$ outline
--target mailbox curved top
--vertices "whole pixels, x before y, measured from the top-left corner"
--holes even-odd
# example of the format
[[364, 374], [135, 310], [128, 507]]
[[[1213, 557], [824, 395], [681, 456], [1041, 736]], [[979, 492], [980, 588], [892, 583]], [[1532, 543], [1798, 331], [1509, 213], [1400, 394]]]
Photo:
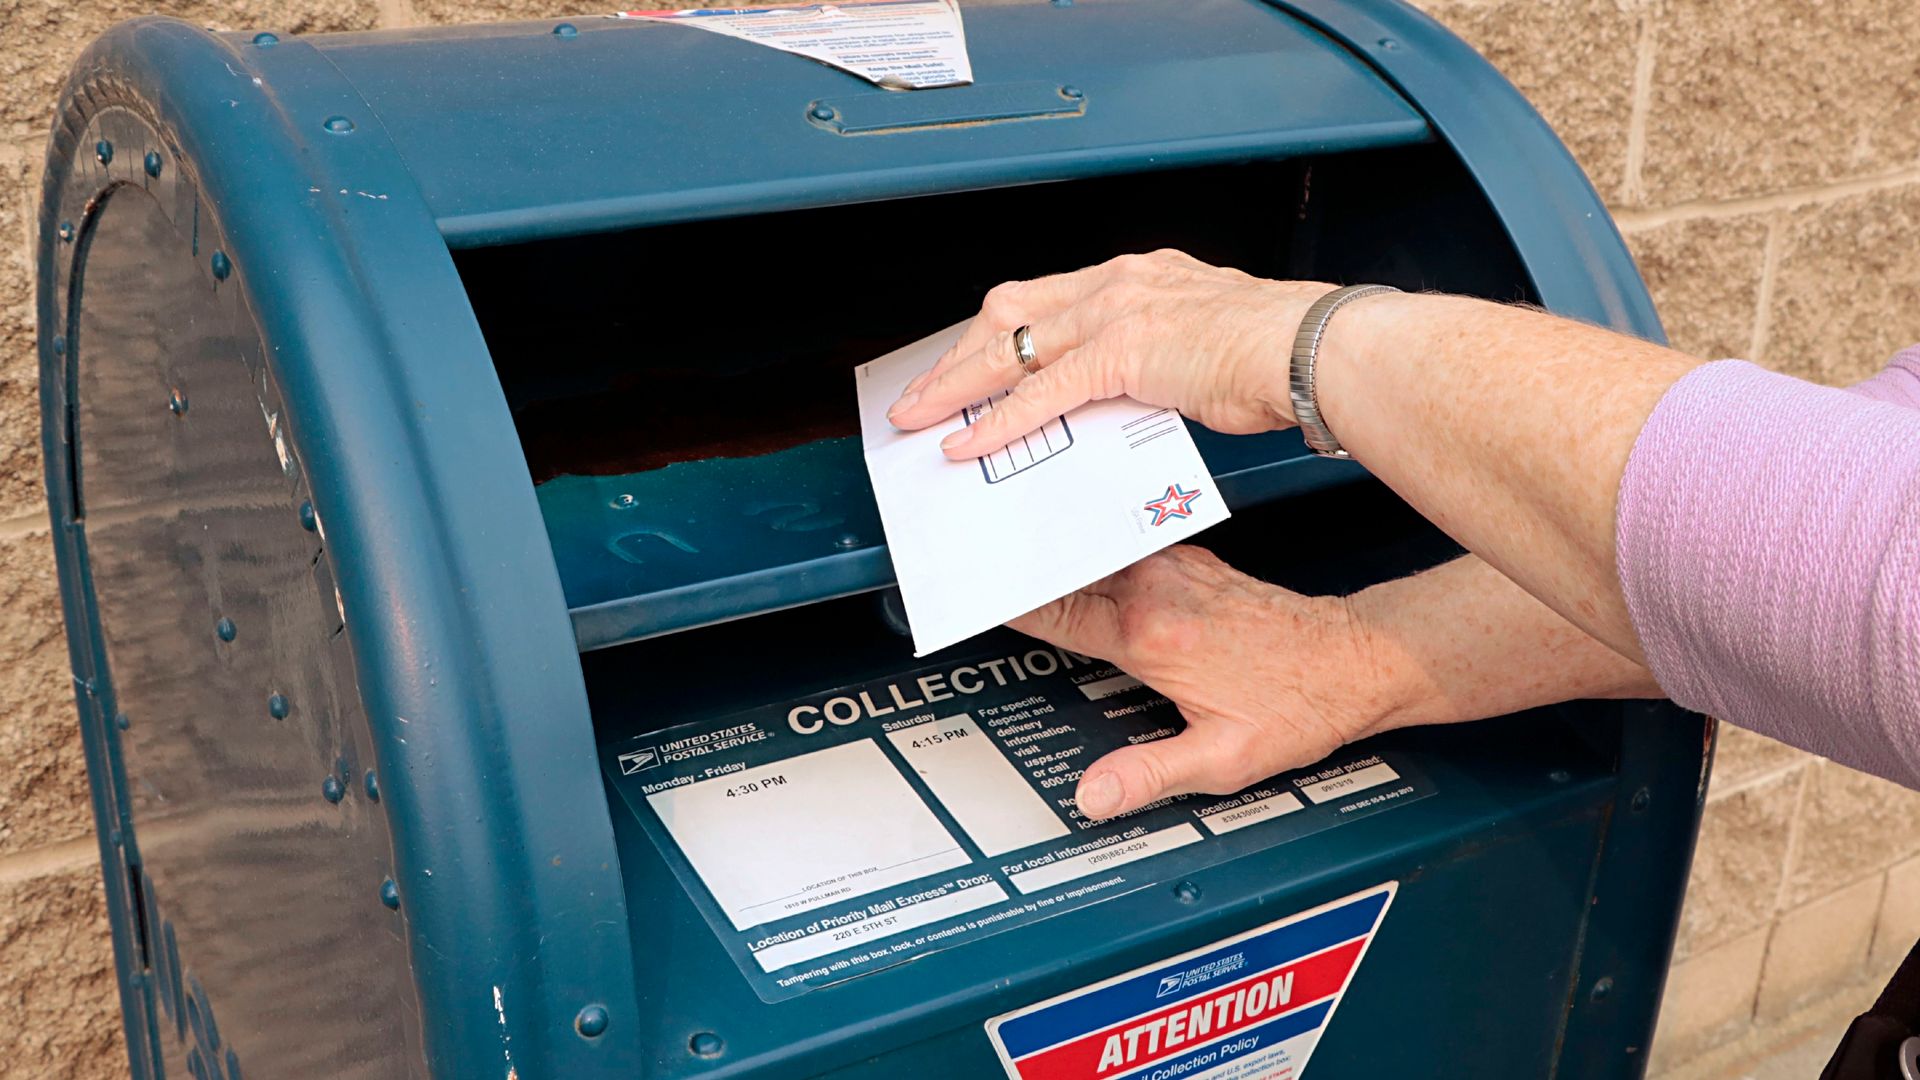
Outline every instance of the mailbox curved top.
[[[1659, 326], [1599, 199], [1546, 124], [1485, 61], [1434, 21], [1397, 0], [1207, 0], [1170, 6], [1159, 0], [1110, 0], [1078, 4], [1028, 0], [972, 0], [964, 6], [974, 85], [900, 94], [816, 62], [667, 21], [600, 18], [289, 37], [267, 31], [196, 36], [229, 85], [192, 62], [158, 66], [156, 91], [179, 108], [183, 123], [223, 126], [217, 112], [254, 94], [271, 98], [277, 132], [323, 159], [376, 126], [447, 244], [459, 248], [684, 220], [1189, 164], [1282, 157], [1437, 139], [1452, 147], [1501, 213], [1550, 306], [1654, 336]], [[139, 20], [114, 31], [89, 55], [101, 63], [153, 48], [154, 23]], [[874, 113], [879, 102], [888, 116], [868, 126], [819, 123], [819, 109]], [[387, 193], [353, 185], [311, 193], [323, 198], [374, 198]], [[301, 176], [286, 176], [290, 199], [307, 195]], [[1051, 96], [1071, 94], [1073, 109], [1047, 110]]]

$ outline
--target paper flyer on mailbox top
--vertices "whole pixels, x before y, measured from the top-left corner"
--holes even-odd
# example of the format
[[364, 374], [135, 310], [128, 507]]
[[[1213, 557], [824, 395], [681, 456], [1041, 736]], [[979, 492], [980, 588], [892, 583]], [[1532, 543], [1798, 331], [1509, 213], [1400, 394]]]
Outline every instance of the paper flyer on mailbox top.
[[964, 322], [855, 369], [865, 456], [918, 657], [952, 645], [1079, 589], [1228, 518], [1229, 512], [1179, 413], [1124, 398], [1088, 403], [986, 458], [951, 462], [938, 448], [943, 437], [992, 409], [992, 400], [974, 404], [947, 421], [916, 432], [901, 432], [886, 419], [886, 412], [912, 377], [929, 368], [965, 328]]
[[719, 33], [813, 59], [850, 72], [887, 89], [924, 89], [971, 84], [972, 76], [958, 0], [867, 0], [863, 2], [809, 4], [752, 8], [710, 8], [673, 11], [621, 11], [612, 17], [670, 22]]

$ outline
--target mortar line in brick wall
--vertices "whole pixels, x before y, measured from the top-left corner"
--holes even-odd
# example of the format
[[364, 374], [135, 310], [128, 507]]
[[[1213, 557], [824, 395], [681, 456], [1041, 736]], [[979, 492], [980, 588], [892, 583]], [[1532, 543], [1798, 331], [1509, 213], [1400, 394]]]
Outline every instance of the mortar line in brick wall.
[[[1869, 958], [1884, 954], [1880, 952], [1888, 931], [1885, 921], [1887, 904], [1893, 893], [1891, 874], [1893, 867], [1900, 865], [1897, 860], [1893, 865], [1882, 871], [1881, 895], [1875, 910], [1873, 928], [1869, 936], [1868, 951]], [[1893, 955], [1902, 956], [1915, 945], [1901, 935], [1892, 942]]]
[[0, 886], [18, 884], [35, 878], [48, 877], [99, 864], [99, 849], [97, 839], [90, 835], [56, 843], [0, 857]]
[[44, 159], [44, 139], [31, 136], [24, 136], [10, 143], [0, 143], [0, 166], [9, 167], [25, 163], [32, 170], [29, 183], [23, 185], [20, 195], [22, 202], [22, 235], [27, 266], [35, 265], [40, 192], [37, 167]]
[[11, 542], [45, 534], [50, 531], [50, 521], [47, 512], [43, 509], [0, 521], [0, 542]]
[[1857, 196], [1920, 183], [1920, 166], [1911, 166], [1890, 172], [1826, 185], [1791, 189], [1766, 195], [1724, 200], [1696, 200], [1655, 208], [1619, 208], [1611, 210], [1617, 226], [1625, 233], [1641, 232], [1680, 222], [1702, 219], [1731, 218], [1826, 204]]
[[1753, 329], [1746, 358], [1754, 363], [1762, 363], [1769, 342], [1774, 288], [1785, 239], [1787, 222], [1785, 213], [1776, 213], [1770, 222], [1763, 252], [1763, 265], [1756, 297], [1756, 306]]
[[1652, 85], [1656, 58], [1656, 22], [1651, 13], [1643, 12], [1640, 18], [1627, 142], [1621, 187], [1624, 199], [1629, 202], [1639, 202], [1645, 195], [1642, 174], [1644, 164]]
[[1808, 768], [1815, 760], [1810, 754], [1803, 758], [1743, 779], [1724, 788], [1710, 784], [1707, 799], [1709, 803], [1717, 802], [1772, 783], [1796, 771]]
[[1743, 1022], [1750, 1025], [1758, 1021], [1758, 1008], [1760, 993], [1766, 984], [1773, 948], [1778, 938], [1780, 927], [1779, 913], [1776, 907], [1768, 916], [1768, 921], [1765, 926], [1766, 941], [1761, 953], [1760, 964], [1745, 1006], [1745, 1014], [1742, 1018]]
[[[1812, 783], [1812, 776], [1818, 765], [1804, 769], [1798, 786], [1790, 819], [1787, 842], [1782, 858], [1780, 873], [1775, 896], [1770, 906], [1770, 918], [1776, 926], [1788, 891], [1792, 871], [1804, 831], [1803, 822], [1808, 789]], [[1770, 934], [1767, 952], [1771, 952], [1772, 938]]]
[[19, 238], [27, 267], [34, 266], [37, 260], [36, 246], [39, 193], [37, 185], [27, 183], [19, 194], [21, 217], [21, 227]]
[[376, 9], [379, 25], [384, 28], [406, 28], [418, 24], [419, 19], [409, 0], [378, 0]]

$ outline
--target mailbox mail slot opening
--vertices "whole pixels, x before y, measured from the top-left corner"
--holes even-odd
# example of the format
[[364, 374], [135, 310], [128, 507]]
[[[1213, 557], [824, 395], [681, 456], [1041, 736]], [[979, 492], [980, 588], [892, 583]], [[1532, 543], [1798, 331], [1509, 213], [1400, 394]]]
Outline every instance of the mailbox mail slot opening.
[[[1479, 190], [1444, 146], [1429, 144], [1320, 157], [1133, 173], [632, 229], [454, 253], [521, 435], [583, 650], [888, 585], [892, 578], [860, 455], [851, 367], [971, 314], [992, 284], [1090, 265], [1117, 254], [1169, 246], [1262, 276], [1379, 281], [1510, 299], [1534, 298], [1513, 251], [1485, 240], [1501, 231]], [[1232, 439], [1198, 431], [1203, 453], [1237, 508], [1360, 475], [1357, 470], [1310, 461], [1295, 433]], [[1421, 199], [1406, 199], [1407, 177], [1419, 178]]]
[[637, 473], [692, 459], [757, 456], [826, 437], [858, 435], [850, 368], [971, 314], [985, 290], [1003, 280], [1073, 269], [1122, 253], [1172, 245], [1256, 272], [1274, 272], [1289, 245], [1302, 164], [1258, 163], [946, 194], [653, 228], [461, 253], [461, 268], [510, 400], [536, 484], [557, 476]]
[[[899, 630], [897, 597], [888, 591], [845, 597], [589, 652], [581, 656], [596, 723], [603, 742], [781, 700], [783, 695], [812, 692], [936, 662], [942, 657], [982, 651], [979, 642], [966, 642], [920, 661], [913, 657], [911, 640]], [[1344, 595], [1378, 581], [1411, 573], [1458, 554], [1460, 549], [1379, 484], [1348, 484], [1284, 502], [1250, 507], [1194, 540], [1241, 571], [1308, 595]], [[1340, 529], [1340, 535], [1305, 538], [1293, 524], [1304, 514]], [[735, 669], [737, 677], [707, 680], [698, 672]]]

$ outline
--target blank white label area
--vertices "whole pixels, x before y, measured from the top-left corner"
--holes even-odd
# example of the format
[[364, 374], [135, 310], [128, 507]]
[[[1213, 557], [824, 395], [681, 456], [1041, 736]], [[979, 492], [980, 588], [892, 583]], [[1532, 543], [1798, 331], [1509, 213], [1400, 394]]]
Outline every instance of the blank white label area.
[[965, 864], [971, 861], [873, 740], [861, 740], [648, 795], [649, 802], [736, 929], [743, 929]]
[[891, 742], [988, 858], [1067, 835], [1070, 830], [967, 713], [888, 733]]

